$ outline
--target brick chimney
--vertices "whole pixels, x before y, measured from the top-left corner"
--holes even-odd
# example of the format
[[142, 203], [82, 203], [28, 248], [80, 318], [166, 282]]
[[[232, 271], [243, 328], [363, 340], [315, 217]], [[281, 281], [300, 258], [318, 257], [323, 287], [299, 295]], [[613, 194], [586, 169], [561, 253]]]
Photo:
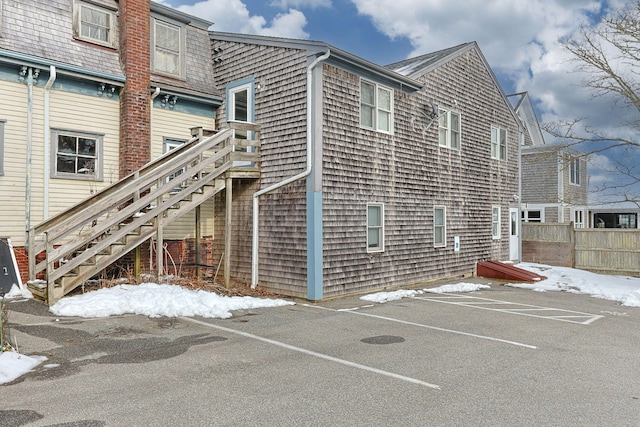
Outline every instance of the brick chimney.
[[119, 23], [120, 57], [126, 81], [120, 97], [120, 112], [119, 153], [120, 159], [119, 174], [121, 178], [135, 171], [145, 164], [150, 161], [151, 120], [150, 77], [150, 0], [119, 0]]

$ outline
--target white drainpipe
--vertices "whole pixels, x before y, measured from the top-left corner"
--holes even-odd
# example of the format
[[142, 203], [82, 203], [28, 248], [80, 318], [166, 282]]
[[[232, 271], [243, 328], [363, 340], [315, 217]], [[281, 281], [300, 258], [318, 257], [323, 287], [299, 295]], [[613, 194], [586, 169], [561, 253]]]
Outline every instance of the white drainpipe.
[[43, 185], [44, 197], [43, 220], [46, 220], [49, 216], [49, 193], [50, 171], [51, 136], [50, 128], [50, 90], [57, 77], [55, 66], [51, 65], [49, 78], [44, 87], [44, 158], [44, 170]]
[[253, 196], [253, 217], [252, 240], [252, 274], [251, 287], [256, 288], [258, 281], [258, 242], [259, 220], [259, 196], [263, 195], [303, 178], [307, 177], [312, 172], [312, 136], [313, 132], [312, 125], [312, 73], [314, 68], [321, 62], [329, 58], [331, 53], [328, 49], [327, 52], [313, 61], [307, 68], [306, 130], [306, 169], [302, 172], [286, 179], [271, 186], [258, 191]]
[[27, 96], [27, 130], [26, 169], [25, 198], [25, 221], [26, 231], [30, 230], [31, 220], [31, 191], [32, 161], [33, 139], [33, 69], [32, 67], [28, 67], [27, 74], [27, 85], [28, 89]]

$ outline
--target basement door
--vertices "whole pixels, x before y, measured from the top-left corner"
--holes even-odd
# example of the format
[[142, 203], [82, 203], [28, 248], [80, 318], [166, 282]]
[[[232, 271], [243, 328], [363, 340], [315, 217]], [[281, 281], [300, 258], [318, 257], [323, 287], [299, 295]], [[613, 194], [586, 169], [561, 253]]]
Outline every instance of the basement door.
[[509, 248], [510, 254], [509, 259], [512, 261], [520, 262], [520, 228], [519, 208], [509, 208], [509, 228], [510, 232], [509, 239]]

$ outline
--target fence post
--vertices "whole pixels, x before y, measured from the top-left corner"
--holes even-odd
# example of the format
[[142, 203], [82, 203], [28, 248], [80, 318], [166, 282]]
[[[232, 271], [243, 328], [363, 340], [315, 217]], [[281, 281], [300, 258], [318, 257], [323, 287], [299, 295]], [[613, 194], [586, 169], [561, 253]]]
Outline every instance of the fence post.
[[570, 251], [570, 262], [571, 268], [575, 268], [575, 257], [576, 247], [575, 230], [573, 221], [569, 223], [569, 227]]

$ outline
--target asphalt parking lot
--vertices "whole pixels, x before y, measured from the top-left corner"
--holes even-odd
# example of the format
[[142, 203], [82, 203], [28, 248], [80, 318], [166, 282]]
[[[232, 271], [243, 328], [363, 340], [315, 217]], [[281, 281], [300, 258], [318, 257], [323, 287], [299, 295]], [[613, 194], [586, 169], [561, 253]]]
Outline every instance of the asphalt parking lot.
[[9, 304], [10, 328], [21, 353], [44, 355], [49, 359], [29, 374], [0, 387], [0, 426], [162, 426], [173, 425], [206, 426], [465, 426], [470, 425], [505, 426], [640, 426], [640, 309], [620, 306], [613, 302], [569, 293], [537, 292], [494, 285], [488, 290], [465, 294], [424, 294], [382, 304], [370, 304], [354, 296], [313, 304], [299, 301], [293, 306], [235, 312], [231, 319], [175, 318], [150, 318], [132, 315], [100, 319], [56, 318], [36, 301], [17, 301]]

